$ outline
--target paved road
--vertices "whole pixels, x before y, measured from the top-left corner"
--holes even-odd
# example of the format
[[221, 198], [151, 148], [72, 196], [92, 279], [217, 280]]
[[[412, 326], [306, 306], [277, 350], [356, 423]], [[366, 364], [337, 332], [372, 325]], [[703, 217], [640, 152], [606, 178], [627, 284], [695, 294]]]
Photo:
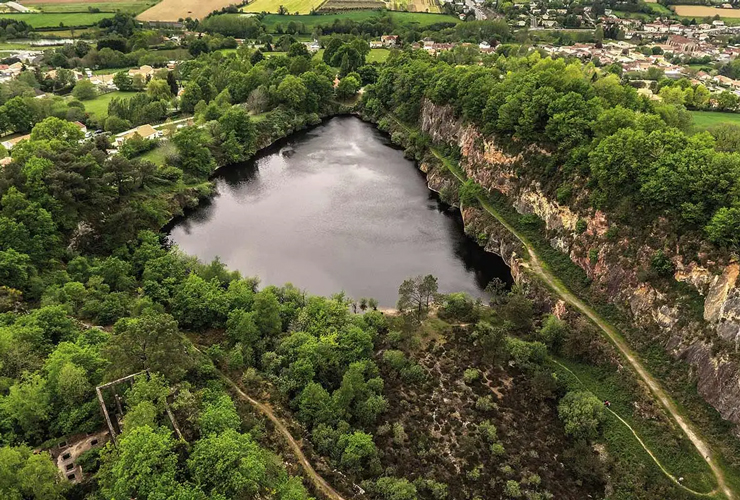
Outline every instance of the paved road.
[[487, 19], [487, 16], [474, 0], [464, 0], [467, 7], [475, 12], [476, 20], [483, 20]]

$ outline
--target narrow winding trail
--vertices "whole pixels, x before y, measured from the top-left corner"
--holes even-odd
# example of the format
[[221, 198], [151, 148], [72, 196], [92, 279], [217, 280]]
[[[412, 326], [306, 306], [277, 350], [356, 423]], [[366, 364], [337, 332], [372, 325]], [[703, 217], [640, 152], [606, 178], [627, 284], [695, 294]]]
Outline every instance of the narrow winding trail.
[[[713, 497], [718, 491], [718, 487], [709, 492], [699, 492], [685, 486], [672, 474], [668, 471], [644, 442], [631, 425], [627, 422], [618, 414], [610, 408], [606, 406], [606, 410], [619, 420], [622, 424], [628, 428], [639, 443], [665, 475], [667, 477], [678, 486], [684, 490], [696, 496], [709, 497]], [[566, 366], [558, 361], [551, 358], [550, 360], [566, 371], [575, 378], [577, 382], [587, 390], [591, 392], [588, 388], [574, 372]]]
[[[258, 401], [247, 394], [230, 378], [218, 369], [214, 367], [219, 377], [235, 391], [240, 398], [254, 407], [268, 418], [288, 443], [293, 452], [300, 462], [307, 476], [314, 485], [317, 490], [322, 493], [324, 497], [330, 500], [345, 500], [313, 467], [308, 459], [303, 452], [300, 444], [292, 435], [287, 427], [279, 417], [275, 415], [271, 408], [267, 405]], [[193, 348], [199, 353], [204, 356], [206, 355], [196, 346], [192, 344]]]
[[[521, 243], [528, 253], [529, 260], [521, 262], [522, 266], [538, 277], [562, 299], [588, 318], [602, 330], [649, 388], [651, 392], [675, 421], [711, 468], [717, 483], [717, 488], [728, 500], [735, 500], [737, 497], [727, 484], [723, 471], [718, 464], [710, 447], [699, 435], [692, 424], [682, 415], [677, 406], [655, 378], [650, 374], [619, 332], [594, 310], [574, 294], [542, 263], [530, 242], [504, 219], [498, 213], [487, 201], [479, 197], [479, 204], [502, 225]], [[464, 175], [448, 160], [432, 148], [434, 155], [441, 160], [453, 175], [461, 182], [466, 182]]]

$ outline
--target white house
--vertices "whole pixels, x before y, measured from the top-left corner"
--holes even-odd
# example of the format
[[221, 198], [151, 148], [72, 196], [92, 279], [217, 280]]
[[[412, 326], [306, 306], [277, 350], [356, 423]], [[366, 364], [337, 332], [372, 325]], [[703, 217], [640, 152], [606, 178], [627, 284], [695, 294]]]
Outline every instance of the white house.
[[115, 142], [116, 146], [120, 146], [127, 140], [131, 139], [137, 135], [143, 139], [156, 139], [162, 137], [162, 132], [155, 129], [149, 124], [146, 124], [119, 134], [115, 138]]

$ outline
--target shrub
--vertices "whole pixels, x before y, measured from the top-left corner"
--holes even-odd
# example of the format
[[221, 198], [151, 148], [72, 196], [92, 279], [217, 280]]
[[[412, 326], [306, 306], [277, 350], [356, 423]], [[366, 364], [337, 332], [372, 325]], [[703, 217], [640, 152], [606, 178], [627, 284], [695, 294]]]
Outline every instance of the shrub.
[[578, 234], [582, 234], [586, 231], [588, 226], [586, 221], [583, 219], [579, 219], [576, 224], [575, 229], [576, 233]]
[[505, 485], [505, 495], [509, 498], [520, 498], [522, 495], [519, 483], [514, 480], [508, 480]]
[[475, 368], [467, 368], [464, 373], [463, 378], [466, 384], [470, 384], [479, 379], [480, 377], [480, 370], [479, 370]]

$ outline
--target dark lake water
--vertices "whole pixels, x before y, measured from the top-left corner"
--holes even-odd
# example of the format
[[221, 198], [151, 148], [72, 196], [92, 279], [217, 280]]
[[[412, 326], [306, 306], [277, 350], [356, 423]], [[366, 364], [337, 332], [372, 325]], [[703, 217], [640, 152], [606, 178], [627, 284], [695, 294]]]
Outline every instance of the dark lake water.
[[510, 282], [510, 271], [500, 257], [485, 252], [464, 234], [459, 214], [441, 203], [427, 188], [423, 175], [380, 131], [354, 117], [336, 117], [308, 131], [299, 133], [263, 152], [252, 161], [222, 169], [216, 178], [218, 195], [171, 225], [170, 240], [187, 253], [208, 261], [218, 256], [232, 269], [238, 269], [246, 276], [260, 276], [262, 284], [280, 285], [289, 282], [314, 294], [328, 295], [344, 290], [351, 298], [375, 297], [382, 306], [393, 306], [397, 299], [398, 286], [406, 277], [431, 273], [439, 278], [440, 292], [463, 291], [479, 297], [487, 283], [496, 276]]

